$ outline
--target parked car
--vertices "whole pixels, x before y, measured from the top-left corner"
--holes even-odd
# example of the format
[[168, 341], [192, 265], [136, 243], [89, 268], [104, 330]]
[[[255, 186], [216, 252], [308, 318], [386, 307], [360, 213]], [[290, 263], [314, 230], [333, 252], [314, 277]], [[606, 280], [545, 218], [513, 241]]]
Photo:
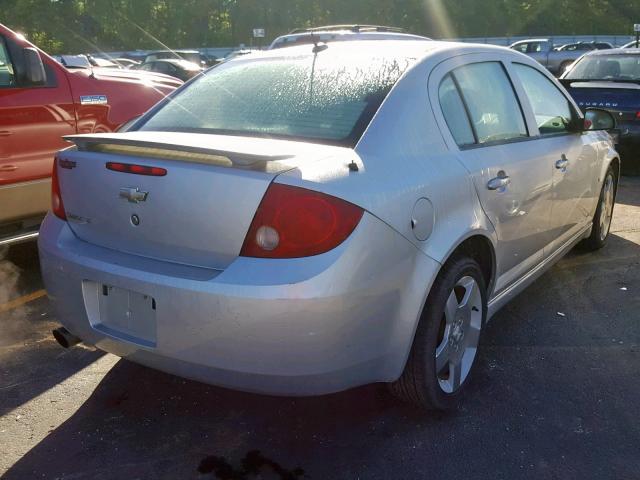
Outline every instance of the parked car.
[[583, 52], [595, 50], [606, 49], [611, 49], [615, 47], [612, 44], [607, 42], [579, 42], [566, 44], [556, 48], [557, 51], [583, 51]]
[[95, 57], [90, 54], [86, 54], [87, 57], [92, 66], [106, 68], [114, 68], [119, 69], [124, 68], [120, 64], [114, 61], [99, 57]]
[[228, 61], [236, 58], [254, 53], [259, 52], [259, 50], [253, 50], [244, 48], [240, 48], [231, 52], [226, 56], [224, 57], [223, 61]]
[[276, 38], [269, 47], [269, 49], [275, 49], [304, 44], [312, 44], [318, 42], [326, 43], [339, 41], [382, 40], [431, 40], [430, 38], [406, 33], [403, 29], [393, 27], [364, 25], [336, 25], [311, 28], [296, 29], [288, 34]]
[[620, 49], [589, 52], [577, 61], [575, 65], [560, 78], [562, 82], [581, 108], [597, 107], [611, 112], [618, 121], [617, 149], [620, 153], [622, 161], [622, 174], [640, 175], [640, 50]]
[[374, 382], [388, 382], [396, 395], [426, 407], [447, 408], [456, 404], [471, 374], [485, 321], [581, 240], [591, 249], [601, 248], [608, 238], [620, 163], [606, 129], [615, 125], [609, 112], [595, 109], [582, 112], [555, 78], [529, 57], [505, 48], [444, 42], [351, 42], [334, 43], [320, 51], [307, 45], [246, 56], [212, 68], [137, 120], [126, 133], [67, 136], [77, 147], [58, 153], [53, 188], [53, 211], [46, 218], [39, 241], [43, 278], [58, 318], [65, 326], [54, 333], [63, 346], [82, 341], [151, 367], [206, 382], [249, 391], [291, 395], [323, 394]]
[[141, 62], [127, 58], [116, 58], [115, 57], [114, 62], [118, 63], [122, 68], [132, 68], [138, 66]]
[[157, 51], [148, 53], [144, 58], [142, 63], [146, 63], [158, 60], [184, 60], [190, 62], [195, 63], [201, 67], [206, 67], [209, 58], [196, 50], [165, 50], [163, 51]]
[[639, 42], [636, 42], [636, 40], [632, 40], [634, 41], [629, 42], [621, 47], [619, 48], [639, 48]]
[[170, 59], [161, 59], [159, 60], [148, 61], [136, 67], [137, 70], [154, 72], [169, 75], [183, 81], [187, 81], [202, 72], [202, 67], [195, 63], [184, 60]]
[[[584, 53], [584, 50], [577, 48], [562, 50], [554, 46], [551, 40], [547, 39], [531, 39], [517, 42], [511, 45], [510, 48], [517, 51], [528, 55], [533, 58], [544, 66], [552, 73], [558, 76], [562, 74], [572, 63]], [[581, 43], [580, 46], [586, 48], [593, 45], [586, 43]]]
[[6, 27], [0, 26], [0, 245], [31, 239], [37, 235], [38, 227], [50, 205], [50, 179], [55, 152], [67, 145], [61, 136], [78, 133], [107, 132], [114, 130], [145, 111], [182, 83], [170, 77], [129, 72], [117, 69], [93, 68], [83, 56], [82, 66], [67, 68]]

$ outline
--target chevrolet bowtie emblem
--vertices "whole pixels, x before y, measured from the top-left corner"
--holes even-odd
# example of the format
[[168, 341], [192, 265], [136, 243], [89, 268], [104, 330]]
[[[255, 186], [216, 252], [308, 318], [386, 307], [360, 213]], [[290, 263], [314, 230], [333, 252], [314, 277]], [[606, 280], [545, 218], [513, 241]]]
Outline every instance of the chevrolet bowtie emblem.
[[132, 203], [137, 203], [146, 201], [149, 192], [140, 191], [137, 187], [135, 188], [121, 188], [119, 196], [126, 199]]

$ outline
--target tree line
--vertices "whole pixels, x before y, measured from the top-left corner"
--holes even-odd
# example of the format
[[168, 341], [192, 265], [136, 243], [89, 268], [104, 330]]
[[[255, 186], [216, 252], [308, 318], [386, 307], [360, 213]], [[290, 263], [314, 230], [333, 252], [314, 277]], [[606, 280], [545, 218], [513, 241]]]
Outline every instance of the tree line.
[[[172, 48], [230, 46], [266, 42], [295, 28], [344, 23], [378, 24], [402, 27], [413, 33], [440, 38], [530, 35], [552, 35], [632, 34], [632, 23], [640, 23], [640, 2], [636, 0], [0, 0], [0, 22], [27, 35], [30, 40], [51, 53], [75, 53], [99, 50], [157, 49], [165, 45]], [[265, 28], [267, 37], [262, 40], [252, 38], [252, 28]]]

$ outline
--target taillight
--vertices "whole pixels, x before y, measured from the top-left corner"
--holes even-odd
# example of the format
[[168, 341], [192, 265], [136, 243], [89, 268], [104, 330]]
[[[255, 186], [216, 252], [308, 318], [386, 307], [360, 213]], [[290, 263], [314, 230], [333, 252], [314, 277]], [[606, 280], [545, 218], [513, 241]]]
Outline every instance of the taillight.
[[635, 116], [636, 120], [640, 120], [640, 111], [638, 111]]
[[328, 251], [340, 245], [353, 231], [363, 215], [363, 209], [335, 197], [302, 188], [276, 184], [271, 184], [261, 202], [255, 215], [244, 242], [240, 255], [248, 257], [275, 258], [293, 258], [317, 255]]
[[53, 163], [52, 180], [51, 201], [52, 211], [55, 215], [61, 219], [66, 220], [66, 215], [60, 189], [58, 174], [58, 158], [55, 158]]

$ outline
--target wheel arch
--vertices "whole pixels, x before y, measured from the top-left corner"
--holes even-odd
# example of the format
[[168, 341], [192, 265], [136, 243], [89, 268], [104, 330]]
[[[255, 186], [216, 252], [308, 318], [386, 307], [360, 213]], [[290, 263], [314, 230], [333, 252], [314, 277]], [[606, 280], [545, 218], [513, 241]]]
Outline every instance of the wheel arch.
[[495, 233], [481, 230], [476, 230], [470, 232], [458, 240], [445, 256], [441, 262], [441, 270], [445, 267], [448, 261], [452, 258], [458, 255], [464, 255], [473, 259], [479, 264], [483, 274], [487, 291], [487, 297], [490, 298], [495, 284], [497, 268], [497, 260], [495, 242]]
[[615, 176], [616, 176], [616, 189], [621, 175], [621, 163], [620, 158], [616, 155], [610, 160], [609, 165], [613, 168]]
[[601, 165], [601, 170], [600, 170], [598, 179], [601, 184], [603, 182], [607, 171], [609, 167], [613, 168], [616, 175], [616, 182], [618, 182], [620, 178], [621, 172], [621, 162], [620, 157], [617, 151], [610, 146], [604, 154], [604, 160]]

